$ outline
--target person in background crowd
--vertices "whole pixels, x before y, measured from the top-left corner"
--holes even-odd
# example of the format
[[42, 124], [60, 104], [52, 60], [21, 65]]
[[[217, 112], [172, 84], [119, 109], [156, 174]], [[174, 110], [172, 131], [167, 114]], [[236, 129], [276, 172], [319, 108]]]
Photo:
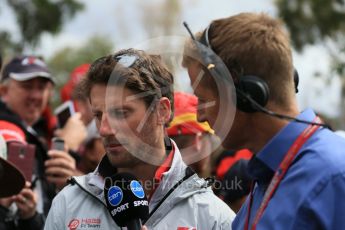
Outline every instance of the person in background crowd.
[[[68, 178], [75, 174], [75, 161], [69, 154], [63, 151], [51, 150], [48, 152], [49, 146], [46, 145], [49, 141], [47, 137], [43, 135], [48, 133], [37, 132], [34, 125], [42, 118], [42, 114], [47, 107], [54, 84], [53, 76], [52, 76], [43, 60], [34, 56], [16, 56], [4, 67], [1, 80], [0, 89], [1, 100], [0, 103], [0, 119], [14, 124], [19, 127], [25, 134], [25, 141], [36, 146], [34, 175], [31, 185], [38, 194], [37, 207], [38, 213], [47, 214], [51, 204], [52, 200], [56, 193], [56, 189], [60, 189], [65, 185]], [[0, 127], [0, 130], [6, 131], [6, 127]]]
[[166, 130], [169, 137], [173, 139], [181, 151], [182, 157], [185, 163], [191, 167], [200, 177], [206, 177], [210, 176], [210, 155], [218, 146], [220, 142], [207, 122], [198, 122], [196, 113], [198, 104], [197, 99], [194, 95], [182, 92], [174, 92], [174, 117]]
[[0, 134], [0, 189], [0, 230], [36, 230], [43, 229], [44, 223], [44, 219], [43, 214], [39, 214], [36, 210], [37, 200], [37, 194], [30, 189], [31, 184], [29, 181], [25, 182], [24, 176], [16, 167], [6, 160], [9, 154], [7, 146], [11, 143], [15, 142], [26, 145], [24, 132], [17, 126], [12, 123], [0, 120], [0, 127], [7, 127], [6, 132]]
[[82, 85], [80, 82], [85, 76], [89, 70], [90, 64], [82, 64], [74, 69], [71, 74], [69, 80], [62, 88], [60, 92], [62, 102], [72, 100], [75, 106], [75, 110], [81, 114], [81, 119], [83, 123], [86, 128], [87, 135], [81, 145], [77, 147], [78, 153], [80, 155], [80, 159], [77, 165], [78, 170], [85, 174], [89, 173], [95, 170], [103, 156], [105, 151], [103, 146], [102, 141], [99, 135], [88, 98], [82, 91]]
[[73, 184], [64, 188], [55, 198], [46, 222], [45, 229], [50, 230], [66, 228], [72, 224], [78, 224], [78, 220], [90, 218], [98, 222], [100, 229], [120, 229], [113, 220], [105, 205], [104, 191], [104, 179], [118, 172], [127, 172], [133, 174], [143, 185], [143, 189], [149, 200], [149, 207], [151, 214], [145, 224], [148, 228], [155, 229], [231, 229], [231, 222], [235, 215], [225, 203], [215, 196], [205, 180], [198, 177], [182, 160], [178, 147], [170, 139], [165, 136], [165, 127], [172, 118], [173, 98], [173, 77], [158, 55], [150, 55], [141, 50], [129, 49], [119, 51], [113, 55], [109, 55], [96, 60], [92, 65], [85, 80], [85, 92], [89, 99], [99, 132], [106, 150], [106, 154], [95, 171], [87, 175], [71, 179]]
[[[204, 51], [189, 40], [186, 45], [183, 63], [188, 69], [188, 73], [196, 96], [203, 102], [213, 101], [214, 106], [199, 106], [198, 117], [199, 121], [208, 121], [217, 134], [223, 129], [216, 122], [217, 117], [234, 109], [234, 121], [223, 119], [222, 126], [231, 130], [222, 138], [224, 148], [236, 150], [246, 148], [255, 154], [248, 164], [248, 171], [255, 183], [248, 198], [238, 213], [232, 225], [233, 229], [330, 229], [342, 229], [345, 225], [343, 214], [345, 210], [345, 140], [326, 128], [311, 108], [299, 113], [295, 92], [294, 71], [289, 37], [280, 21], [262, 13], [242, 13], [233, 16], [213, 21], [196, 39], [208, 48]], [[226, 106], [219, 108], [222, 96], [227, 91], [232, 93], [236, 90], [237, 102], [227, 101]], [[227, 80], [222, 91], [219, 91], [216, 82]], [[201, 57], [201, 61], [191, 57], [191, 51]], [[235, 84], [236, 89], [232, 88], [231, 81]], [[223, 61], [216, 60], [216, 55]]]
[[19, 170], [17, 167], [7, 160], [7, 146], [5, 141], [2, 135], [0, 135], [0, 189], [0, 199], [5, 197], [9, 197], [18, 194], [24, 186], [25, 184], [25, 179], [23, 175]]
[[236, 213], [238, 212], [245, 201], [248, 194], [249, 194], [252, 181], [248, 173], [247, 168], [249, 160], [253, 157], [252, 153], [246, 149], [236, 151], [223, 151], [218, 157], [216, 163], [215, 172], [217, 183], [215, 183], [214, 191], [217, 196], [221, 198], [224, 202], [228, 204], [231, 209]]
[[[21, 230], [42, 229], [43, 223], [41, 215], [36, 212], [35, 194], [31, 191], [29, 182], [26, 183], [24, 176], [18, 168], [7, 160], [7, 144], [3, 136], [0, 133], [0, 230]], [[9, 207], [13, 207], [13, 203], [16, 203], [19, 210], [17, 216], [13, 213], [11, 213]], [[27, 207], [27, 203], [22, 201], [27, 200], [27, 196], [29, 201], [32, 200], [32, 208]], [[16, 140], [19, 135], [13, 137], [7, 135], [8, 140]], [[2, 57], [0, 52], [0, 71], [2, 66]], [[24, 135], [22, 135], [22, 139], [18, 140], [24, 142]], [[21, 134], [21, 130], [17, 127], [16, 127], [19, 131]], [[16, 218], [16, 222], [13, 222], [14, 218]], [[14, 126], [13, 124], [9, 124]]]

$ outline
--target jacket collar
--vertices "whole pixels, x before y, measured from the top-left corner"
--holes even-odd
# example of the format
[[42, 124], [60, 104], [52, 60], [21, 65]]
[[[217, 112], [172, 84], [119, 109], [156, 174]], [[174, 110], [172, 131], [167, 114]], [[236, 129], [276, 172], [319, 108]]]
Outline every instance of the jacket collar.
[[173, 152], [169, 155], [173, 158], [169, 160], [168, 156], [166, 163], [171, 163], [170, 167], [168, 169], [164, 163], [161, 167], [160, 166], [156, 172], [156, 177], [159, 177], [159, 182], [158, 186], [155, 190], [155, 191], [150, 198], [150, 211], [157, 205], [164, 196], [180, 179], [184, 177], [186, 168], [187, 168], [186, 164], [183, 162], [181, 154], [178, 148], [175, 143], [176, 142], [171, 141], [173, 145]]
[[[183, 200], [187, 199], [197, 193], [208, 192], [212, 193], [212, 191], [205, 180], [198, 177], [196, 173], [181, 184], [163, 203], [155, 213], [148, 219], [146, 223], [153, 226], [163, 218], [167, 213], [171, 211], [171, 208]], [[169, 170], [161, 174], [161, 182], [152, 196], [149, 205], [149, 211], [151, 212], [160, 201], [178, 181], [180, 181], [185, 175], [187, 167], [183, 161], [179, 150], [174, 142], [172, 141], [174, 152], [172, 161]], [[109, 160], [103, 157], [104, 163], [101, 162], [95, 171], [85, 176], [75, 177], [77, 183], [83, 187], [89, 192], [105, 204], [104, 193], [103, 195], [104, 180], [100, 173], [100, 168], [104, 167], [104, 164], [109, 166]], [[106, 169], [106, 173], [110, 173]]]
[[[185, 176], [187, 165], [183, 162], [181, 154], [178, 148], [175, 143], [172, 141], [174, 151], [170, 168], [166, 171], [161, 173], [160, 176], [161, 181], [152, 196], [150, 202], [150, 212], [154, 207], [175, 184]], [[103, 176], [112, 175], [115, 169], [111, 165], [108, 158], [105, 155], [95, 171], [86, 175], [84, 183], [80, 183], [84, 187], [94, 195], [103, 201], [104, 201], [103, 189], [104, 185], [104, 181]], [[197, 181], [197, 186], [195, 187], [187, 188], [190, 189], [195, 190], [196, 187], [207, 187], [207, 182], [203, 179], [199, 178], [195, 173], [196, 176], [191, 178], [195, 181]], [[78, 178], [76, 178], [79, 182]]]
[[[168, 191], [176, 182], [184, 176], [184, 173], [187, 166], [183, 162], [179, 151], [176, 145], [173, 141], [169, 139], [169, 144], [167, 147], [167, 153], [169, 154], [166, 160], [156, 171], [155, 178], [159, 179], [159, 184], [151, 198], [150, 202], [159, 202], [160, 198], [164, 196], [164, 191]], [[117, 169], [112, 166], [106, 154], [105, 154], [101, 161], [97, 167], [94, 171], [86, 176], [86, 185], [92, 193], [103, 201], [104, 201], [103, 189], [104, 185], [104, 178], [110, 176], [111, 176], [117, 172]], [[165, 140], [165, 141], [167, 145], [167, 140]]]

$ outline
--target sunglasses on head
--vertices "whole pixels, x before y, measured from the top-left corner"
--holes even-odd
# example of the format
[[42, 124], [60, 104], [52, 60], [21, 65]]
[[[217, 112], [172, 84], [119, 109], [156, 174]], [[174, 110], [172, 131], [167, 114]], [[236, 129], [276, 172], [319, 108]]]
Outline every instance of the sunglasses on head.
[[[139, 60], [139, 56], [135, 54], [122, 54], [118, 55], [114, 55], [113, 58], [117, 63], [117, 64], [121, 64], [121, 66], [126, 68], [130, 68]], [[104, 64], [107, 58], [108, 57], [102, 57], [93, 62], [91, 69], [92, 69], [101, 64]]]

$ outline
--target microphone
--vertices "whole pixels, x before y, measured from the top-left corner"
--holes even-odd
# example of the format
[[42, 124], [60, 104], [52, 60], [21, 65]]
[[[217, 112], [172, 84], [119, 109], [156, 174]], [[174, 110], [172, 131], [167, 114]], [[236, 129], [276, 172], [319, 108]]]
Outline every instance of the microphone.
[[142, 222], [146, 221], [149, 216], [149, 212], [148, 201], [145, 194], [142, 186], [135, 176], [129, 173], [118, 173], [110, 177], [105, 178], [104, 193], [107, 208], [112, 218], [118, 226], [123, 227], [127, 227], [128, 230], [140, 230], [142, 226]]

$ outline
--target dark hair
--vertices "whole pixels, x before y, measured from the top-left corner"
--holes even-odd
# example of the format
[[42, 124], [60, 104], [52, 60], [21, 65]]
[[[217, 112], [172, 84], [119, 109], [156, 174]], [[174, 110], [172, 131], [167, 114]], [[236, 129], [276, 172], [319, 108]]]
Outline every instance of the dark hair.
[[82, 81], [77, 84], [76, 85], [72, 91], [71, 97], [72, 99], [73, 100], [86, 101], [88, 100], [88, 96], [85, 93], [84, 89], [84, 85]]
[[[151, 55], [141, 50], [129, 49], [121, 50], [114, 54], [102, 57], [93, 62], [83, 82], [83, 89], [89, 99], [91, 89], [95, 84], [114, 85], [121, 85], [137, 93], [148, 93], [143, 99], [147, 107], [158, 97], [167, 97], [171, 103], [171, 108], [173, 111], [173, 76], [169, 71], [159, 55]], [[133, 63], [129, 66], [124, 65], [120, 59], [125, 56], [128, 57], [134, 57], [135, 59]]]

